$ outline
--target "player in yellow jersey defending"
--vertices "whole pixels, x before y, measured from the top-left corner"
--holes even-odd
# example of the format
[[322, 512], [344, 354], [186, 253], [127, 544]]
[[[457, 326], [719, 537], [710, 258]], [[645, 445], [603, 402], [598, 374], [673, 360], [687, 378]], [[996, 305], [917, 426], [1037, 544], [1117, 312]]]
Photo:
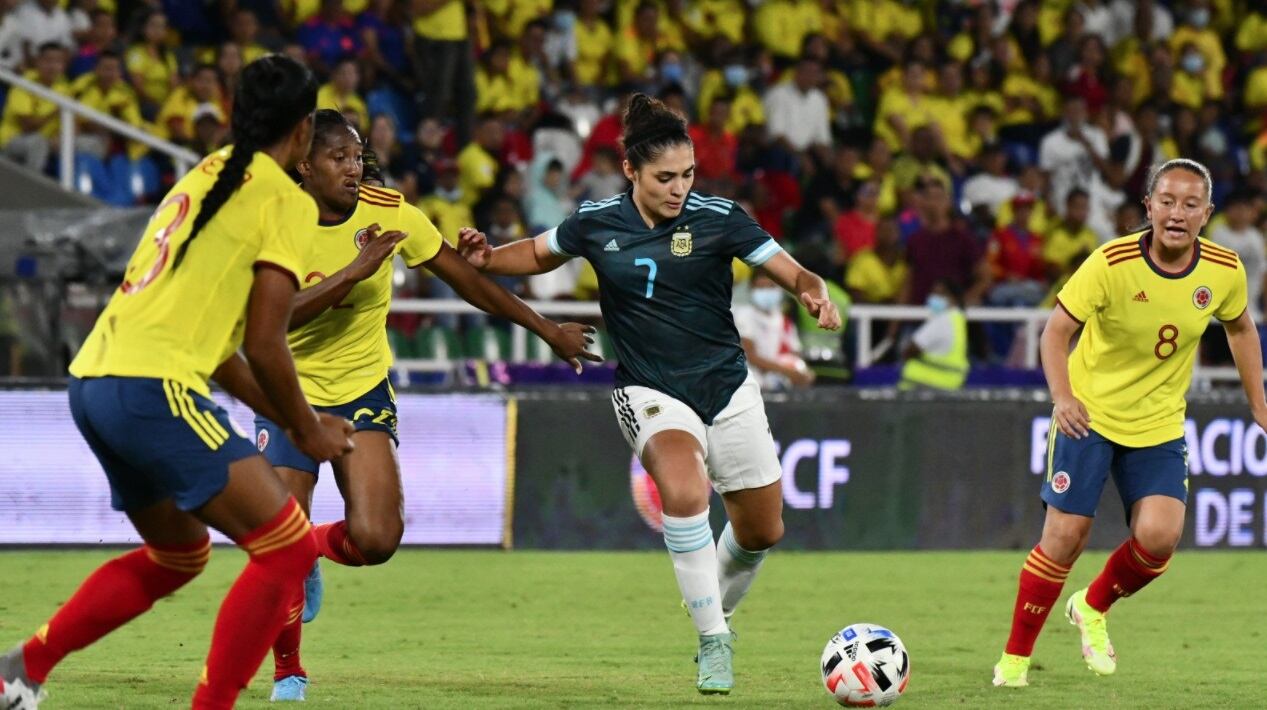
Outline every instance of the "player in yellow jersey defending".
[[58, 661], [122, 626], [198, 576], [212, 552], [207, 526], [216, 527], [249, 553], [249, 561], [220, 608], [203, 672], [192, 701], [194, 709], [232, 708], [286, 621], [282, 604], [299, 587], [318, 554], [307, 517], [261, 455], [209, 395], [210, 378], [257, 411], [282, 422], [296, 447], [315, 460], [334, 458], [351, 450], [351, 424], [336, 415], [318, 413], [305, 401], [285, 339], [292, 301], [304, 274], [308, 233], [297, 226], [317, 219], [315, 203], [285, 173], [309, 152], [317, 84], [309, 71], [286, 57], [268, 56], [243, 69], [231, 122], [236, 144], [211, 155], [176, 182], [157, 209], [126, 268], [125, 277], [70, 367], [69, 397], [72, 417], [109, 478], [114, 508], [126, 512], [145, 545], [98, 568], [30, 640], [0, 657], [0, 707], [32, 709], [40, 702], [40, 686]]
[[[1222, 321], [1256, 423], [1267, 426], [1260, 342], [1247, 306], [1246, 273], [1236, 254], [1198, 236], [1213, 211], [1211, 175], [1201, 163], [1178, 158], [1162, 164], [1151, 177], [1144, 202], [1150, 223], [1148, 230], [1119, 238], [1102, 246], [1081, 265], [1062, 290], [1041, 340], [1042, 361], [1054, 404], [1048, 448], [1048, 468], [1040, 496], [1048, 508], [1041, 539], [1022, 566], [1010, 637], [994, 673], [995, 686], [1025, 687], [1033, 645], [1089, 535], [1096, 508], [1108, 476], [1112, 473], [1130, 524], [1131, 537], [1115, 550], [1090, 586], [1074, 593], [1065, 606], [1067, 619], [1081, 630], [1081, 652], [1089, 668], [1100, 676], [1115, 672], [1116, 656], [1107, 634], [1106, 616], [1113, 602], [1137, 592], [1165, 571], [1183, 532], [1187, 491], [1187, 454], [1184, 437], [1185, 401], [1199, 342], [1211, 318]], [[1081, 328], [1081, 336], [1071, 354], [1068, 345]]]
[[[580, 368], [580, 359], [601, 360], [586, 350], [593, 327], [551, 322], [473, 268], [448, 245], [425, 215], [394, 190], [363, 185], [362, 139], [339, 111], [323, 110], [316, 112], [313, 148], [297, 165], [303, 188], [317, 203], [321, 217], [308, 232], [313, 248], [302, 270], [303, 289], [296, 299], [289, 338], [304, 394], [319, 410], [346, 417], [354, 423], [356, 450], [331, 463], [345, 502], [346, 520], [315, 527], [320, 554], [337, 563], [354, 566], [384, 563], [394, 554], [403, 533], [402, 489], [396, 451], [396, 405], [387, 377], [392, 358], [385, 327], [392, 296], [392, 258], [399, 253], [410, 268], [425, 267], [453, 287], [460, 296], [485, 311], [523, 325], [546, 341], [558, 356]], [[298, 658], [305, 596], [308, 620], [314, 617], [321, 591], [319, 569], [314, 566], [301, 596], [290, 600], [288, 622], [274, 646], [276, 664], [273, 700], [304, 700], [308, 680]], [[261, 415], [256, 421], [257, 444], [307, 511], [321, 463], [290, 444], [278, 424]]]

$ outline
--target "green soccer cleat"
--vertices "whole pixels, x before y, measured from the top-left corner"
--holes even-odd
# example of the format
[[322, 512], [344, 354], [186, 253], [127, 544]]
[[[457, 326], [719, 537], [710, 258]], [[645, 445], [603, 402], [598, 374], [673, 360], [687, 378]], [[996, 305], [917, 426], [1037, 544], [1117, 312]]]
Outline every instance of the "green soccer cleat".
[[1004, 653], [994, 668], [993, 686], [1017, 688], [1028, 686], [1027, 674], [1030, 666], [1030, 658], [1028, 657]]
[[1070, 623], [1078, 627], [1081, 633], [1082, 647], [1082, 654], [1090, 670], [1101, 676], [1113, 674], [1116, 668], [1116, 655], [1107, 634], [1106, 615], [1089, 606], [1086, 600], [1087, 589], [1084, 588], [1071, 596], [1066, 607], [1066, 615]]
[[729, 694], [734, 685], [732, 664], [733, 660], [732, 634], [699, 635], [700, 644], [697, 659], [698, 665], [697, 688], [701, 694]]

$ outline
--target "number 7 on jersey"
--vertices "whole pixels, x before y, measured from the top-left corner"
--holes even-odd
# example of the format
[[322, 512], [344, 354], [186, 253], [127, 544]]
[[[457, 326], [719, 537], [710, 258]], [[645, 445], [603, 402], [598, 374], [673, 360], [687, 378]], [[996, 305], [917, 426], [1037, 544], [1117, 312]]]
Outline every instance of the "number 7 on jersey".
[[653, 259], [645, 258], [636, 258], [634, 262], [635, 267], [646, 267], [649, 269], [648, 273], [645, 298], [650, 299], [653, 294], [655, 280], [657, 272], [657, 264]]

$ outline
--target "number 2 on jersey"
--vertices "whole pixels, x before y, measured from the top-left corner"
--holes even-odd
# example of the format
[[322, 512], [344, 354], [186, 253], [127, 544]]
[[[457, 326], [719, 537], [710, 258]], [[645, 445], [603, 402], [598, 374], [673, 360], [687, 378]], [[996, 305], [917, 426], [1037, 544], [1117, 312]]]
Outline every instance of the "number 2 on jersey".
[[634, 262], [635, 267], [646, 267], [649, 269], [645, 294], [645, 298], [649, 299], [653, 296], [654, 284], [657, 272], [657, 264], [653, 259], [645, 258], [636, 258]]
[[[1170, 324], [1164, 324], [1159, 328], [1158, 335], [1158, 341], [1155, 346], [1154, 351], [1156, 357], [1161, 360], [1169, 359], [1178, 349], [1178, 345], [1177, 341], [1179, 334], [1177, 326]], [[1168, 351], [1163, 354], [1163, 346], [1169, 346]]]

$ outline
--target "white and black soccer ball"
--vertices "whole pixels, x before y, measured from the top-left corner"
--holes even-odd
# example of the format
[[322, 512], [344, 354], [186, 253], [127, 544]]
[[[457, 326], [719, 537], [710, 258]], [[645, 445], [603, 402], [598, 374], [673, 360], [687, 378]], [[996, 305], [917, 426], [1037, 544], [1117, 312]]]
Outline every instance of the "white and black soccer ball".
[[902, 642], [892, 631], [878, 625], [861, 623], [848, 626], [831, 637], [823, 651], [820, 667], [825, 688], [840, 705], [851, 707], [866, 707], [887, 706], [895, 702], [905, 690], [909, 681], [910, 667], [909, 656]]

